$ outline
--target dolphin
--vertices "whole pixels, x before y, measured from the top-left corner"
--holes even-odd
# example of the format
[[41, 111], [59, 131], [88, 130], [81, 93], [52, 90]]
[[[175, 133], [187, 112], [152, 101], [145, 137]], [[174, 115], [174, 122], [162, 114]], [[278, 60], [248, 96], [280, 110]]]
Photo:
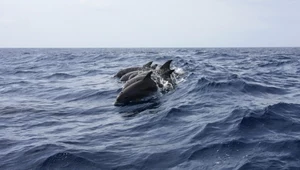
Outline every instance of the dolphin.
[[128, 80], [129, 80], [137, 76], [144, 76], [149, 72], [136, 72], [138, 73], [134, 73], [129, 76]]
[[[148, 72], [145, 72], [141, 73], [132, 78], [131, 78], [125, 83], [123, 88], [125, 88], [138, 81], [142, 80], [146, 74], [150, 73]], [[152, 77], [154, 81], [160, 89], [161, 88], [163, 87], [163, 85], [160, 80], [158, 75], [156, 75], [152, 76]], [[165, 77], [167, 78], [168, 76], [167, 74], [169, 73], [165, 73], [164, 76]], [[170, 72], [169, 70], [170, 73], [168, 74], [172, 74], [173, 71]], [[154, 71], [149, 71], [152, 72], [151, 74], [151, 76], [153, 72]], [[168, 81], [167, 79], [166, 81]], [[170, 78], [170, 75], [169, 76]]]
[[[137, 75], [141, 75], [139, 73], [135, 74], [137, 73], [134, 73], [130, 75], [128, 79], [129, 80], [137, 76]], [[143, 74], [143, 73], [142, 72], [142, 74]]]
[[144, 79], [145, 76], [149, 74], [151, 75], [149, 76], [151, 76], [153, 72], [151, 71], [149, 72], [145, 72], [137, 75], [131, 79], [130, 79], [124, 84], [124, 88], [125, 88], [136, 82], [140, 81], [140, 80]]
[[124, 69], [121, 69], [114, 77], [120, 78], [127, 73], [130, 72], [139, 70], [148, 69], [150, 68], [153, 61], [151, 61], [147, 63], [141, 67], [132, 67]]
[[120, 78], [120, 81], [126, 81], [130, 79], [130, 76], [134, 75], [138, 75], [139, 73], [139, 71], [131, 71], [133, 72], [129, 72], [124, 75]]
[[156, 83], [151, 79], [151, 76], [152, 72], [149, 72], [140, 80], [130, 85], [122, 90], [117, 97], [117, 98], [114, 105], [118, 106], [119, 105], [127, 104], [131, 102], [138, 101], [145, 97], [149, 96], [154, 93], [158, 90]]

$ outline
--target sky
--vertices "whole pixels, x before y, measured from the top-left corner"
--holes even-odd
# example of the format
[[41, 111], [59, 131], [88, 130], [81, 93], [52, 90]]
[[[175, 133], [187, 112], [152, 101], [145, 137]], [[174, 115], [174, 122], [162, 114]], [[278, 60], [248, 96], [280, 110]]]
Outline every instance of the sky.
[[73, 47], [109, 48], [114, 47], [233, 47], [300, 47], [300, 0], [47, 0], [0, 0], [0, 47], [47, 47], [51, 48], [58, 47], [64, 48]]

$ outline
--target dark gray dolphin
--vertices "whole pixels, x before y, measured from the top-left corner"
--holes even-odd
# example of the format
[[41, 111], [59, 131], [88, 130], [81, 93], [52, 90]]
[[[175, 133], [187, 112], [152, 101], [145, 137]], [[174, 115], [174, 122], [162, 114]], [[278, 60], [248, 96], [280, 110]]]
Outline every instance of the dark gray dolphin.
[[134, 73], [130, 75], [128, 80], [129, 80], [137, 76], [138, 74], [139, 76], [139, 73], [135, 74], [137, 73]]
[[151, 76], [153, 72], [151, 71], [149, 72], [145, 72], [141, 73], [130, 79], [124, 84], [124, 88], [125, 88], [136, 82], [141, 80], [144, 79], [145, 76], [149, 74], [151, 75], [149, 76]]
[[152, 72], [150, 72], [145, 76], [144, 75], [143, 79], [136, 82], [123, 89], [118, 96], [115, 102], [115, 105], [119, 105], [128, 104], [128, 103], [141, 100], [141, 99], [150, 95], [157, 91], [157, 89], [158, 89], [156, 84], [151, 78], [151, 76]]
[[137, 76], [144, 76], [149, 72], [143, 71], [145, 72], [140, 71], [136, 74], [137, 73], [134, 73], [130, 75], [128, 80], [129, 80]]
[[139, 70], [148, 69], [151, 67], [152, 61], [151, 61], [147, 63], [141, 67], [132, 67], [124, 69], [121, 69], [114, 77], [120, 78], [127, 73], [130, 72]]
[[138, 71], [131, 71], [133, 72], [129, 72], [124, 75], [120, 78], [120, 81], [125, 81], [129, 80], [131, 75], [136, 75], [140, 72]]

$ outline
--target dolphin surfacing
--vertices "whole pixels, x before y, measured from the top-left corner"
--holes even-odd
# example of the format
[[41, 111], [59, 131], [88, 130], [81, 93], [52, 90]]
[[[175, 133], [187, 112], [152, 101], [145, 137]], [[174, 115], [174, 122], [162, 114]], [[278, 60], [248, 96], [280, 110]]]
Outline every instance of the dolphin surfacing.
[[131, 79], [130, 79], [124, 84], [124, 88], [125, 88], [136, 82], [143, 80], [145, 77], [146, 76], [149, 74], [151, 76], [153, 72], [151, 71], [147, 73], [142, 73], [136, 76]]
[[120, 70], [114, 77], [120, 78], [124, 75], [130, 72], [141, 70], [145, 69], [149, 69], [150, 68], [153, 61], [151, 61], [147, 63], [141, 67], [131, 67], [123, 69]]
[[125, 81], [125, 82], [130, 79], [130, 76], [135, 75], [136, 75], [140, 72], [138, 70], [136, 71], [129, 72], [124, 75], [120, 78], [120, 81]]
[[155, 93], [158, 89], [157, 85], [156, 84], [151, 78], [151, 76], [152, 72], [149, 72], [140, 80], [137, 81], [124, 88], [119, 94], [116, 100], [114, 105], [123, 105], [132, 102], [140, 101], [141, 99], [151, 95], [151, 94]]

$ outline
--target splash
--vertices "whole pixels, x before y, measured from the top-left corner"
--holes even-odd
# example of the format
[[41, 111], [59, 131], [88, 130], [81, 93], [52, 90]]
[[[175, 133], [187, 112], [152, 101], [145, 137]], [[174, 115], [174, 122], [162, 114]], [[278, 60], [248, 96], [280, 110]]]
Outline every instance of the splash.
[[174, 68], [175, 71], [170, 75], [170, 79], [169, 80], [165, 80], [156, 70], [152, 76], [153, 80], [157, 83], [161, 93], [165, 93], [175, 89], [177, 85], [184, 81], [185, 80], [183, 76], [185, 73], [183, 69], [181, 68]]

